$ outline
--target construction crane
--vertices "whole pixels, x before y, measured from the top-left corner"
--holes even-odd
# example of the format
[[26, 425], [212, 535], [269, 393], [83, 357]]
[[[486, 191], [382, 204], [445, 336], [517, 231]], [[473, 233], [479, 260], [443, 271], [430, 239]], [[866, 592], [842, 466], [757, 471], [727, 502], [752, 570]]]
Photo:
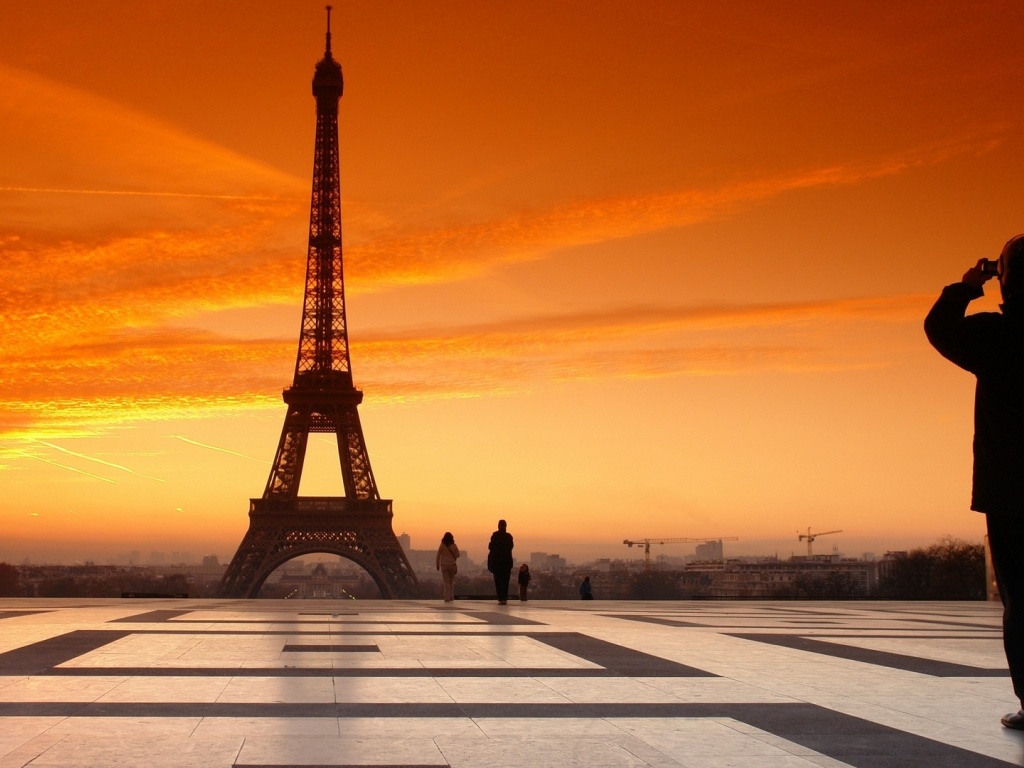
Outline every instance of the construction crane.
[[632, 540], [627, 539], [622, 542], [629, 547], [638, 546], [643, 546], [645, 559], [644, 570], [649, 572], [650, 568], [650, 550], [651, 544], [696, 543], [710, 543], [716, 541], [720, 542], [726, 540], [736, 541], [739, 537], [726, 537], [716, 536], [714, 537], [690, 538], [644, 538]]
[[823, 532], [812, 533], [809, 526], [806, 534], [800, 533], [798, 532], [798, 541], [807, 540], [807, 556], [809, 559], [812, 555], [812, 543], [817, 537], [822, 536], [840, 533], [842, 533], [842, 530], [835, 530]]

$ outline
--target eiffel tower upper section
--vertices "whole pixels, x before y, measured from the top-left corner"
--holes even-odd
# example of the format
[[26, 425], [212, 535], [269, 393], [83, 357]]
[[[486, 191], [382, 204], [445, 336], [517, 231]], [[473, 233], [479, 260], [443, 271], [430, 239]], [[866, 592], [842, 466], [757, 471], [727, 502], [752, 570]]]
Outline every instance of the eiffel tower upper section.
[[342, 69], [331, 53], [330, 6], [324, 56], [316, 65], [311, 88], [316, 102], [316, 127], [305, 289], [297, 356], [292, 386], [282, 392], [289, 410], [278, 451], [264, 494], [264, 500], [296, 499], [309, 432], [335, 433], [338, 437], [346, 497], [353, 500], [380, 500], [356, 409], [364, 395], [353, 385], [344, 292], [338, 134], [338, 109], [343, 90]]
[[353, 389], [346, 316], [343, 275], [338, 136], [338, 105], [343, 92], [342, 66], [332, 57], [328, 8], [328, 27], [324, 57], [316, 65], [312, 88], [316, 103], [316, 128], [305, 296], [293, 387], [301, 390]]

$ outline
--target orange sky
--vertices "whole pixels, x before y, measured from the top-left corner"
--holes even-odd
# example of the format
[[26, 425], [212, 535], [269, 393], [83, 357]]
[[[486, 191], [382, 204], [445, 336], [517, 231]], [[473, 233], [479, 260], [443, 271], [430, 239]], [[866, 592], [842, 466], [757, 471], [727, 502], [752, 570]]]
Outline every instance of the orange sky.
[[[432, 548], [447, 529], [471, 556], [481, 556], [497, 517], [507, 517], [519, 553], [636, 557], [623, 538], [739, 536], [726, 553], [803, 553], [797, 530], [844, 530], [815, 545], [853, 555], [932, 543], [945, 533], [980, 540], [982, 521], [969, 507], [972, 380], [929, 349], [920, 324], [937, 290], [1024, 229], [1021, 201], [1024, 6], [1014, 2], [789, 3], [595, 2], [392, 2], [335, 2], [333, 48], [347, 79], [339, 118], [348, 317], [364, 432], [381, 494], [394, 500], [396, 532], [409, 532], [416, 548]], [[259, 0], [46, 3], [0, 0], [0, 520], [0, 560], [105, 559], [133, 549], [232, 555], [247, 527], [248, 500], [263, 491], [284, 416], [280, 392], [292, 380], [303, 287], [315, 108], [309, 85], [324, 44], [324, 3]], [[322, 436], [313, 439], [301, 492], [341, 495], [338, 463]]]

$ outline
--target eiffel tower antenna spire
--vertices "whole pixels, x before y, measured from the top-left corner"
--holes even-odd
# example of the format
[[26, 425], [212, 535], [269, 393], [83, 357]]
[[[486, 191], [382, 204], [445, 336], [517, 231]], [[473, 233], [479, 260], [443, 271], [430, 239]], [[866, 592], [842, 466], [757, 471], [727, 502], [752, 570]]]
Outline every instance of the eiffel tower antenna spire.
[[326, 38], [325, 57], [331, 57], [331, 39], [330, 18], [332, 9], [332, 5], [325, 6], [327, 13], [327, 23]]
[[[250, 500], [250, 526], [222, 580], [219, 593], [226, 597], [256, 597], [263, 582], [279, 565], [301, 555], [319, 552], [338, 554], [362, 566], [376, 582], [385, 598], [409, 593], [417, 581], [392, 529], [392, 501], [380, 498], [370, 464], [357, 409], [364, 395], [353, 384], [344, 291], [338, 135], [338, 108], [344, 87], [341, 65], [331, 56], [330, 9], [329, 5], [325, 55], [316, 65], [311, 89], [316, 102], [316, 126], [305, 289], [297, 355], [292, 384], [282, 392], [288, 410], [275, 458], [262, 498]], [[310, 432], [335, 434], [345, 496], [303, 497], [298, 492]]]

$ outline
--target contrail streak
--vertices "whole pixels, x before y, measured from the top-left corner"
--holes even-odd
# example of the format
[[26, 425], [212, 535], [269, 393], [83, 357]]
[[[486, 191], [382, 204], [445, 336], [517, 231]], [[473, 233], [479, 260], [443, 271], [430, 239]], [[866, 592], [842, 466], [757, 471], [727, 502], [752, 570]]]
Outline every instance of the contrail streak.
[[232, 200], [255, 200], [266, 201], [282, 199], [277, 196], [215, 194], [207, 193], [171, 192], [130, 190], [112, 190], [22, 187], [6, 186], [0, 186], [0, 192], [44, 193], [51, 194], [72, 194], [118, 196], [169, 197]]
[[114, 480], [97, 475], [41, 457], [21, 451], [14, 451], [23, 457], [38, 460], [42, 462], [74, 472], [78, 473], [112, 484], [118, 484]]
[[128, 467], [79, 453], [70, 450], [43, 440], [35, 439], [36, 442], [75, 457], [90, 461], [121, 470], [134, 475], [160, 482], [166, 482], [166, 480], [146, 475], [136, 472]]
[[227, 449], [199, 442], [180, 435], [169, 435], [169, 436], [194, 445], [217, 451], [222, 452], [240, 457], [263, 464], [268, 462], [240, 453]]

